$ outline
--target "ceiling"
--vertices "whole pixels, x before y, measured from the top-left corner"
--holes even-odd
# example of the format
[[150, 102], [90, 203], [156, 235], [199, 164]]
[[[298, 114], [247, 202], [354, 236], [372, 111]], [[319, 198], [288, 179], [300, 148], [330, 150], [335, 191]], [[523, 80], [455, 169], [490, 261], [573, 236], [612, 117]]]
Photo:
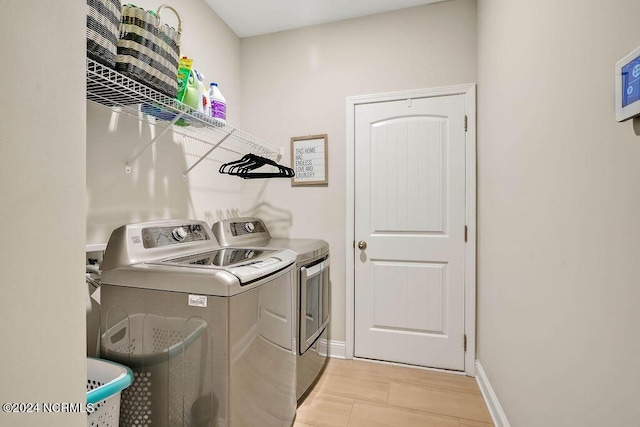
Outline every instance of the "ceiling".
[[204, 0], [235, 33], [240, 38], [247, 37], [342, 20], [416, 6], [439, 2], [443, 0], [280, 0]]

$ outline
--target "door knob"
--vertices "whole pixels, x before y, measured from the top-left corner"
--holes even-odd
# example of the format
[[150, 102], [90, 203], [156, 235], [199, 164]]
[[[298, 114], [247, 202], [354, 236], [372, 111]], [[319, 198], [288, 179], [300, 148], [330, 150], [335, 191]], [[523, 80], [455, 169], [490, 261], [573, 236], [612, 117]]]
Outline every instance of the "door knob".
[[358, 248], [362, 250], [365, 250], [367, 247], [367, 243], [364, 241], [359, 241], [358, 244]]

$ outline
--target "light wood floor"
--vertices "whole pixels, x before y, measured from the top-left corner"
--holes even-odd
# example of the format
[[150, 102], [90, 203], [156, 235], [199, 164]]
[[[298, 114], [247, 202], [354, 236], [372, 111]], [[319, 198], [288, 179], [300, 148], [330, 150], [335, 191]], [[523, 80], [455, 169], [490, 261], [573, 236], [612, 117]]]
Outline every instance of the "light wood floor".
[[408, 427], [412, 426], [431, 427], [491, 427], [492, 422], [475, 380], [465, 376], [363, 361], [331, 359], [318, 382], [297, 411], [294, 427], [323, 426], [373, 427], [378, 426]]

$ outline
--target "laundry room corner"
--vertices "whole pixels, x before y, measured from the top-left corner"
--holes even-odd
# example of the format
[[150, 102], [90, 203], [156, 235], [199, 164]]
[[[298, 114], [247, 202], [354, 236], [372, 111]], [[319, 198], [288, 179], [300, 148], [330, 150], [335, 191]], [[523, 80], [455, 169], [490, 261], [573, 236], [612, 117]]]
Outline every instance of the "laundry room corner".
[[[223, 162], [237, 158], [237, 154], [218, 149], [185, 175], [185, 173], [211, 147], [200, 140], [170, 131], [162, 134], [167, 122], [155, 123], [122, 113], [92, 102], [87, 103], [87, 245], [105, 245], [112, 230], [123, 224], [154, 219], [179, 218], [201, 219], [211, 224], [220, 219], [239, 216], [241, 180], [217, 172]], [[186, 0], [174, 5], [182, 20], [181, 55], [195, 59], [193, 66], [205, 76], [207, 87], [210, 81], [218, 82], [227, 99], [228, 123], [236, 125], [241, 122], [240, 40], [203, 0]], [[143, 0], [135, 4], [146, 9], [156, 11], [164, 1]], [[162, 21], [177, 27], [177, 18], [165, 9]], [[130, 173], [125, 172], [125, 164], [130, 164]]]

